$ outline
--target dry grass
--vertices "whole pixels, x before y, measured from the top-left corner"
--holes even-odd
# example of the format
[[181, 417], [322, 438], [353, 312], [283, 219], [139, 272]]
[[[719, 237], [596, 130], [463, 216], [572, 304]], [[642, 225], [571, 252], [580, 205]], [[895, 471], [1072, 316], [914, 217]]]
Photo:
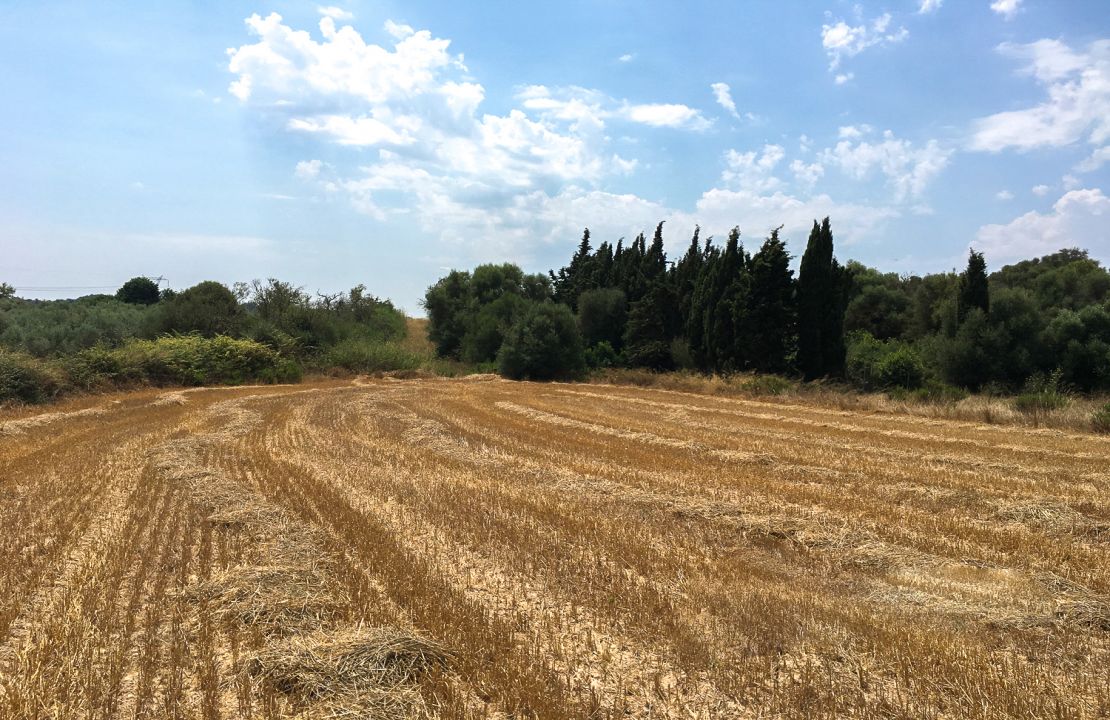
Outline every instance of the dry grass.
[[1100, 718], [1110, 710], [1110, 437], [997, 423], [955, 412], [792, 395], [768, 396], [718, 380], [658, 387], [508, 383], [484, 376], [455, 380], [384, 377], [318, 381], [302, 386], [137, 394], [35, 416], [0, 416], [0, 525], [0, 717], [403, 718]]
[[1105, 397], [1074, 397], [1066, 406], [1034, 413], [1022, 412], [1017, 409], [1012, 398], [981, 395], [971, 395], [961, 400], [932, 401], [897, 399], [886, 394], [860, 392], [841, 385], [817, 383], [802, 384], [773, 377], [748, 374], [725, 376], [680, 372], [658, 373], [633, 369], [612, 369], [595, 374], [596, 382], [604, 384], [627, 385], [703, 395], [762, 399], [780, 402], [810, 405], [863, 413], [885, 413], [955, 421], [1091, 432], [1099, 431], [1092, 419], [1096, 412], [1107, 403]]

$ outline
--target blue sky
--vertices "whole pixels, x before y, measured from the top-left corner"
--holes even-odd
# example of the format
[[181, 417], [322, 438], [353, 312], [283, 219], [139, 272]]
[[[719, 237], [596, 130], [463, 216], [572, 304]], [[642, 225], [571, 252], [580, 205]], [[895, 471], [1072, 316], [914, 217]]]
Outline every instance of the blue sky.
[[1110, 10], [1104, 0], [903, 0], [887, 2], [505, 2], [331, 2], [52, 3], [5, 0], [0, 5], [0, 278], [38, 297], [77, 295], [139, 275], [164, 276], [178, 288], [209, 278], [229, 282], [275, 276], [326, 292], [362, 283], [415, 314], [424, 289], [449, 268], [507, 259], [539, 271], [564, 264], [587, 225], [597, 240], [630, 237], [664, 219], [669, 247], [680, 251], [696, 224], [718, 238], [738, 224], [750, 247], [780, 224], [794, 254], [800, 254], [812, 219], [831, 214], [838, 255], [899, 272], [937, 271], [962, 265], [969, 244], [985, 251], [991, 267], [1073, 245], [1110, 261]]

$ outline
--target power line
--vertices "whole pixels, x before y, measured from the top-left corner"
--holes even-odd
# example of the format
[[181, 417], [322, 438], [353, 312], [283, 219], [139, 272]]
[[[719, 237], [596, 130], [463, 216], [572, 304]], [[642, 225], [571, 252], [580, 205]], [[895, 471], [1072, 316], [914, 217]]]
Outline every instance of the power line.
[[118, 286], [112, 285], [110, 286], [18, 286], [14, 288], [16, 291], [31, 292], [59, 291], [62, 290], [82, 290], [105, 289], [114, 289]]

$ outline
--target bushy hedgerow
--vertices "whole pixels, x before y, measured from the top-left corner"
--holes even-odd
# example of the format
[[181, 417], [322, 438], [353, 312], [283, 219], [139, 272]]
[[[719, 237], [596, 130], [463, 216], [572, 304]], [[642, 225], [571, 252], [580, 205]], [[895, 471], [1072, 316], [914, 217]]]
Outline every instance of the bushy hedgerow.
[[393, 343], [351, 339], [340, 343], [329, 349], [324, 358], [324, 364], [330, 368], [339, 368], [353, 372], [366, 373], [383, 371], [412, 370], [419, 368], [422, 364], [421, 357]]
[[0, 403], [14, 402], [35, 403], [48, 401], [63, 391], [66, 386], [65, 376], [54, 366], [26, 354], [0, 350]]
[[274, 350], [258, 342], [222, 336], [207, 338], [195, 335], [161, 337], [154, 340], [136, 340], [114, 349], [97, 348], [80, 353], [68, 363], [71, 375], [78, 384], [85, 386], [146, 384], [195, 386], [213, 384], [240, 384], [248, 382], [297, 382], [302, 372], [297, 364]]

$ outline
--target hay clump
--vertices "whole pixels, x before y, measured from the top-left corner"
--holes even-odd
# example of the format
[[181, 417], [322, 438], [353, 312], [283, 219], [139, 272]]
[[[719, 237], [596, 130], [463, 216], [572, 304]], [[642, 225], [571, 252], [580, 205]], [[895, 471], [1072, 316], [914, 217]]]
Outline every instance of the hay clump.
[[248, 660], [247, 671], [252, 677], [288, 696], [295, 705], [317, 704], [328, 717], [361, 717], [406, 718], [426, 716], [430, 714], [417, 686], [422, 677], [431, 670], [446, 667], [451, 654], [438, 644], [395, 627], [312, 633], [269, 644]]
[[218, 620], [258, 627], [268, 634], [283, 635], [314, 628], [337, 617], [339, 607], [335, 597], [335, 590], [327, 575], [318, 567], [271, 566], [244, 566], [220, 573], [186, 591], [187, 597], [195, 601], [206, 601], [211, 604], [208, 609]]

